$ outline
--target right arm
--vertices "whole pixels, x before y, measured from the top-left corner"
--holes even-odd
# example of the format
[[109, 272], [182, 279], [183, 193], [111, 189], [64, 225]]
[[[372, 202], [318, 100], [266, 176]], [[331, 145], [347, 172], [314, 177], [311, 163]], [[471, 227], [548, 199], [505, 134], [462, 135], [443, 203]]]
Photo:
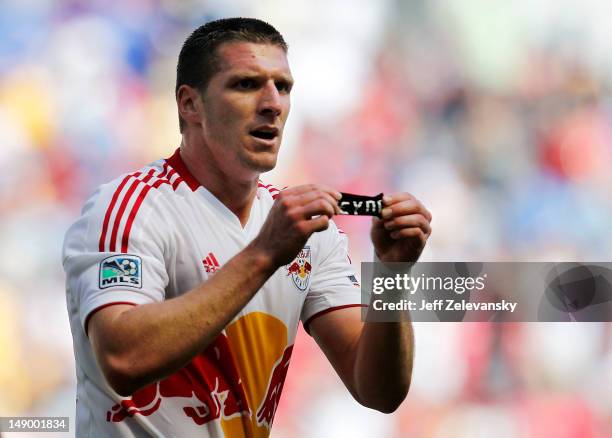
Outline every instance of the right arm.
[[331, 217], [339, 211], [337, 205], [338, 193], [318, 186], [309, 185], [292, 188], [281, 192], [259, 234], [249, 245], [230, 260], [208, 280], [192, 290], [170, 300], [136, 306], [118, 304], [104, 308], [94, 314], [88, 322], [89, 338], [101, 369], [111, 387], [122, 396], [126, 396], [147, 385], [176, 372], [210, 344], [278, 268], [290, 262], [302, 248], [312, 233], [327, 229]]

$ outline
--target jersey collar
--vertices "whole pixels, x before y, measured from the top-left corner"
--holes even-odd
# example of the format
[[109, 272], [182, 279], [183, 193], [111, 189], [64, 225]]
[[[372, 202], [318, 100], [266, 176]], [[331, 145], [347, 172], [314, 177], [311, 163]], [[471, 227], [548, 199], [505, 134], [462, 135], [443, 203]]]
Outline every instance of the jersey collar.
[[212, 206], [213, 205], [221, 214], [227, 217], [229, 221], [235, 223], [240, 230], [245, 230], [250, 229], [249, 226], [252, 221], [254, 215], [259, 201], [259, 194], [258, 192], [251, 208], [248, 221], [244, 228], [242, 226], [236, 215], [232, 212], [205, 187], [201, 185], [189, 170], [182, 159], [180, 152], [180, 148], [177, 148], [173, 155], [165, 160], [171, 168], [173, 168], [190, 188], [194, 192], [201, 188], [201, 192]]
[[179, 175], [185, 181], [192, 191], [196, 191], [201, 185], [188, 169], [181, 157], [180, 152], [180, 148], [177, 148], [173, 155], [165, 160]]

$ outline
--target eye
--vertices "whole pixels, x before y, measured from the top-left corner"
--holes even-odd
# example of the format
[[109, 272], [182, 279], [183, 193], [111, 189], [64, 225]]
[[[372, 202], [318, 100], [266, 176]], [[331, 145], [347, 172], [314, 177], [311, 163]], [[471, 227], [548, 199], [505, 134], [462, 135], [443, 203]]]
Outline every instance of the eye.
[[275, 83], [275, 85], [278, 91], [281, 92], [289, 93], [291, 90], [291, 85], [289, 82], [283, 81], [279, 81]]
[[246, 78], [241, 80], [236, 83], [235, 87], [240, 90], [249, 90], [255, 88], [256, 84], [255, 80], [251, 79], [246, 79]]

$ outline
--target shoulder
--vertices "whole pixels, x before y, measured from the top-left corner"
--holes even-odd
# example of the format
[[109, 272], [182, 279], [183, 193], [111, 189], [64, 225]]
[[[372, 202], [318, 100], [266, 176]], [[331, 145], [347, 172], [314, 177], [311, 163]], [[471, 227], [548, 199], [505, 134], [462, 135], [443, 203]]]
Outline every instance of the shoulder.
[[166, 160], [161, 159], [142, 168], [136, 171], [121, 175], [111, 181], [99, 186], [94, 193], [86, 202], [82, 212], [83, 215], [88, 215], [105, 214], [108, 210], [110, 206], [122, 205], [128, 202], [133, 198], [144, 197], [150, 189], [156, 189], [165, 185], [172, 186], [172, 169], [168, 164]]
[[126, 248], [130, 234], [134, 228], [155, 204], [154, 200], [161, 193], [171, 193], [175, 191], [182, 181], [178, 173], [171, 168], [166, 160], [160, 159], [136, 171], [124, 174], [98, 187], [92, 195], [85, 203], [80, 215], [66, 233], [64, 244], [64, 257], [68, 256], [71, 248], [75, 249], [79, 246], [81, 251], [86, 249], [90, 250], [118, 252]]
[[346, 233], [338, 227], [333, 219], [329, 221], [329, 225], [327, 229], [319, 233], [318, 232], [319, 243], [322, 247], [330, 249], [330, 250], [339, 245], [344, 246], [348, 245], [348, 239]]

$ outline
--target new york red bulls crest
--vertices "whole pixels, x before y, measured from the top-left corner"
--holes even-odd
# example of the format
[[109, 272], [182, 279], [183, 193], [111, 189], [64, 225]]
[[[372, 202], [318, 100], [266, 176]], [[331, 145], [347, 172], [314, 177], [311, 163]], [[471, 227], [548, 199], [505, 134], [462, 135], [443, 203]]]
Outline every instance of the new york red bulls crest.
[[294, 260], [290, 264], [286, 266], [288, 276], [290, 275], [295, 286], [301, 291], [305, 291], [309, 287], [310, 276], [312, 268], [311, 261], [311, 250], [309, 246], [305, 246], [298, 254]]

